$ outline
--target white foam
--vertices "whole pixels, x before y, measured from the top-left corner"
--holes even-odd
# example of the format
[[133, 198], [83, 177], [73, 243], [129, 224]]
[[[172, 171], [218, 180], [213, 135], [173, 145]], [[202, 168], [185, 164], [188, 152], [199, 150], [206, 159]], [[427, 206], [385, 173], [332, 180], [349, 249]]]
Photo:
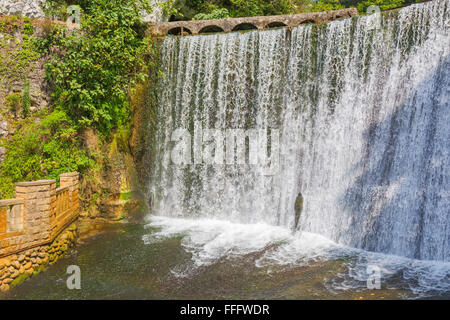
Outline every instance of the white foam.
[[209, 219], [184, 219], [155, 216], [150, 216], [147, 227], [157, 228], [143, 237], [143, 241], [148, 245], [176, 236], [181, 237], [181, 244], [186, 251], [192, 254], [193, 268], [189, 269], [184, 266], [177, 266], [172, 273], [175, 277], [186, 277], [198, 267], [209, 265], [221, 259], [234, 258], [253, 253], [261, 253], [254, 261], [256, 267], [260, 268], [265, 267], [269, 273], [272, 268], [306, 266], [317, 261], [325, 261], [339, 259], [344, 259], [347, 270], [345, 274], [338, 274], [327, 283], [330, 290], [356, 290], [366, 288], [367, 275], [367, 266], [375, 265], [381, 270], [384, 287], [392, 288], [407, 287], [414, 293], [421, 297], [436, 294], [450, 293], [450, 263], [445, 262], [412, 260], [407, 258], [371, 252], [340, 245], [319, 235], [305, 232], [298, 232], [294, 234], [289, 229], [262, 223], [258, 224], [242, 224], [219, 220]]

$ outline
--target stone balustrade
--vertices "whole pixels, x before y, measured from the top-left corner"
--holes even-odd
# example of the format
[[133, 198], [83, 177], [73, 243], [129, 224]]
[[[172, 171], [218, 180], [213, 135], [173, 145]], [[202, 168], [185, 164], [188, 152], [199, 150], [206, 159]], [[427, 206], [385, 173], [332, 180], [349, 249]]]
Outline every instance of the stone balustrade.
[[76, 232], [76, 226], [68, 227], [78, 218], [80, 209], [78, 189], [79, 173], [68, 173], [60, 175], [60, 189], [55, 180], [47, 180], [17, 183], [15, 187], [16, 191], [16, 199], [0, 200], [0, 290], [8, 290], [10, 282], [22, 274], [26, 273], [31, 275], [41, 264], [56, 261], [58, 257], [64, 253], [72, 243]]
[[211, 20], [182, 21], [166, 22], [157, 22], [149, 23], [149, 33], [155, 36], [178, 35], [199, 34], [204, 33], [227, 32], [245, 30], [251, 28], [260, 30], [281, 27], [293, 27], [305, 24], [319, 24], [339, 19], [357, 16], [359, 12], [354, 8], [322, 12], [304, 13], [288, 15], [269, 16], [230, 18]]
[[79, 173], [69, 173], [60, 175], [60, 188], [56, 188], [56, 180], [47, 180], [31, 182], [16, 183], [16, 199], [6, 200], [0, 200], [0, 258], [9, 255], [31, 248], [50, 243], [61, 233], [61, 231], [77, 218], [79, 213], [78, 186]]

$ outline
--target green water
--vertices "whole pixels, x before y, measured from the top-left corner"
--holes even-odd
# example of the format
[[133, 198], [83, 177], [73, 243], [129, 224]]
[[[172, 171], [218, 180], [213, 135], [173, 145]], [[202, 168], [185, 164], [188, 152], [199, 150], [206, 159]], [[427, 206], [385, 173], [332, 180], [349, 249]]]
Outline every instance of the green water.
[[[141, 225], [117, 225], [108, 228], [107, 232], [91, 237], [75, 247], [72, 252], [44, 271], [6, 293], [0, 294], [0, 299], [401, 299], [415, 297], [412, 293], [405, 290], [328, 290], [326, 284], [339, 274], [347, 272], [344, 261], [340, 260], [319, 262], [306, 266], [272, 268], [269, 274], [264, 267], [256, 268], [255, 262], [265, 250], [231, 259], [227, 258], [207, 266], [192, 269], [191, 253], [186, 252], [181, 245], [181, 237], [172, 237], [147, 245], [142, 240], [142, 236], [152, 231]], [[78, 265], [81, 270], [81, 290], [69, 290], [66, 285], [66, 281], [69, 276], [66, 272], [69, 265]], [[174, 270], [191, 270], [182, 277], [176, 276]]]

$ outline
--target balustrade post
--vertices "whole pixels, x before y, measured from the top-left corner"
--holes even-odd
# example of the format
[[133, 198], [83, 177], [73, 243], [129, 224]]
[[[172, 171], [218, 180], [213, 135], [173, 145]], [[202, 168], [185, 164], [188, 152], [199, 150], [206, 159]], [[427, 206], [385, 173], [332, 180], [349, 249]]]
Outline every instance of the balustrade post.
[[69, 189], [69, 205], [73, 213], [77, 215], [79, 211], [79, 191], [78, 193], [79, 185], [79, 173], [77, 172], [72, 172], [74, 173], [69, 173], [61, 174], [60, 177], [60, 186], [62, 187], [66, 187], [66, 185]]
[[[42, 181], [16, 183], [16, 198], [24, 200], [23, 212], [22, 215], [24, 238], [21, 242], [24, 247], [36, 245], [46, 241], [50, 241], [51, 233], [51, 223], [56, 211], [56, 180], [40, 180]], [[15, 249], [21, 249], [20, 246]]]

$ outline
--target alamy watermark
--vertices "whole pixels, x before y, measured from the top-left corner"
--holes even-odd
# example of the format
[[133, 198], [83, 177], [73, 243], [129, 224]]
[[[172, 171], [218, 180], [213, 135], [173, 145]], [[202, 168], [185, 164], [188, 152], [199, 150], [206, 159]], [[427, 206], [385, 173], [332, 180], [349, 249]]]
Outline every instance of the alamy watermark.
[[174, 130], [171, 136], [171, 140], [174, 144], [171, 154], [172, 164], [179, 166], [196, 165], [209, 165], [213, 166], [232, 165], [245, 165], [258, 166], [260, 174], [268, 176], [275, 175], [279, 172], [280, 166], [280, 134], [278, 129], [251, 129], [247, 130], [241, 129], [204, 129], [199, 121], [194, 124], [194, 132], [191, 134], [187, 129], [181, 128]]
[[67, 27], [69, 30], [78, 29], [80, 28], [81, 20], [81, 7], [77, 5], [71, 5], [67, 7], [67, 12], [70, 16], [68, 18], [66, 22]]
[[381, 10], [379, 6], [373, 5], [371, 5], [367, 8], [366, 13], [370, 15], [367, 20], [367, 25], [368, 23], [367, 29], [370, 30], [377, 30], [381, 28]]
[[81, 270], [79, 266], [74, 265], [70, 265], [67, 269], [66, 273], [70, 275], [67, 280], [66, 283], [68, 289], [71, 290], [80, 290], [81, 288]]

